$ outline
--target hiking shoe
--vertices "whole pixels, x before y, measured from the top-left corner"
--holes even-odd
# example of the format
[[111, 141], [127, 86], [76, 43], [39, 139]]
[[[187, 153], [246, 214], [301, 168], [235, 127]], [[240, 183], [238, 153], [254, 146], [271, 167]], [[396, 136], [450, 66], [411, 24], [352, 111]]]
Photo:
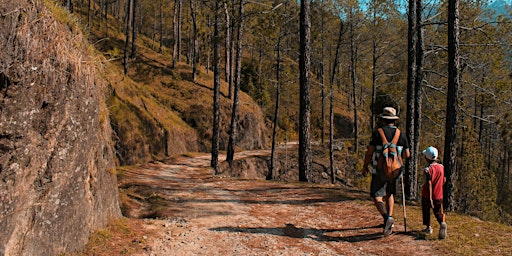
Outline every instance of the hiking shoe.
[[386, 236], [390, 235], [392, 233], [392, 229], [394, 225], [394, 219], [393, 217], [389, 217], [386, 222], [385, 225], [383, 235]]
[[430, 226], [421, 231], [423, 233], [428, 234], [432, 234], [433, 232], [432, 228]]
[[[375, 227], [377, 228], [384, 228], [385, 227], [385, 223], [381, 224], [379, 224], [379, 225]], [[394, 228], [395, 225], [393, 223], [392, 227]]]
[[447, 224], [444, 222], [443, 221], [440, 225], [439, 235], [439, 239], [445, 239], [447, 234]]

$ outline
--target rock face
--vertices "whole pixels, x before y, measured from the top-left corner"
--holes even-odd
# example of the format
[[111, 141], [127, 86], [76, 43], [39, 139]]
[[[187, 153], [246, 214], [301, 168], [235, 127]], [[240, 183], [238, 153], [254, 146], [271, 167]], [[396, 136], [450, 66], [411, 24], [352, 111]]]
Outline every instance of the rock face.
[[0, 255], [55, 255], [80, 249], [87, 243], [91, 231], [106, 225], [109, 219], [120, 216], [116, 178], [114, 174], [113, 148], [108, 114], [102, 98], [102, 83], [96, 74], [94, 60], [88, 59], [81, 34], [72, 23], [64, 25], [54, 20], [42, 1], [2, 1], [0, 8], [0, 112]]

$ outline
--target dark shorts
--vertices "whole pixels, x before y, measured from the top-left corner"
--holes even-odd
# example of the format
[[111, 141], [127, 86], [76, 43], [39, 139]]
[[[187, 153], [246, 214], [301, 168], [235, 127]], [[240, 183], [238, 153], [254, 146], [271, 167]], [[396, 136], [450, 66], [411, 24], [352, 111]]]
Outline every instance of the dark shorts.
[[386, 196], [386, 194], [391, 194], [395, 195], [396, 194], [397, 186], [397, 179], [390, 180], [385, 178], [380, 175], [376, 174], [372, 174], [372, 177], [370, 191], [370, 196], [373, 198]]

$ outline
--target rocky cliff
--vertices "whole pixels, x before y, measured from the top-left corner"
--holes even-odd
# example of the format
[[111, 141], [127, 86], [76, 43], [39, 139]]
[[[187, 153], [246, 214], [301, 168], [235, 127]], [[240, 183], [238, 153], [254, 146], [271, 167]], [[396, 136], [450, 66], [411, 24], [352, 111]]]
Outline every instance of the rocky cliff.
[[[80, 249], [87, 243], [91, 231], [106, 225], [109, 219], [120, 216], [116, 178], [113, 172], [114, 159], [109, 118], [102, 95], [102, 83], [96, 74], [96, 60], [90, 59], [81, 34], [72, 20], [67, 15], [57, 8], [51, 13], [42, 2], [25, 0], [11, 1], [0, 0], [0, 114], [0, 255], [55, 255]], [[55, 21], [54, 16], [59, 17], [60, 21]]]

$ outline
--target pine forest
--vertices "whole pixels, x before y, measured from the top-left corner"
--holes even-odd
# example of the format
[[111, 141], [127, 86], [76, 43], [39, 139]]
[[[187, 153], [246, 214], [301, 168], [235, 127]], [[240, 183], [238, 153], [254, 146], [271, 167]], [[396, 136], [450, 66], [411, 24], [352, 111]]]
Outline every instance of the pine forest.
[[[425, 0], [391, 1], [387, 0], [359, 1], [316, 0], [308, 1], [272, 0], [64, 0], [62, 4], [78, 19], [92, 44], [98, 46], [107, 60], [122, 67], [125, 76], [133, 78], [142, 59], [137, 57], [141, 45], [168, 59], [170, 65], [166, 67], [169, 73], [184, 63], [191, 67], [190, 79], [194, 81], [206, 73], [213, 73], [213, 104], [217, 104], [220, 82], [229, 86], [222, 94], [230, 100], [228, 116], [219, 117], [222, 106], [213, 106], [215, 113], [202, 113], [213, 119], [203, 151], [212, 153], [212, 166], [216, 169], [218, 150], [226, 150], [229, 163], [240, 148], [233, 145], [242, 129], [236, 127], [237, 109], [245, 107], [240, 92], [250, 95], [261, 109], [265, 123], [270, 131], [264, 147], [273, 148], [279, 143], [299, 141], [298, 171], [300, 181], [307, 181], [312, 162], [311, 145], [321, 145], [330, 150], [341, 141], [347, 150], [344, 169], [360, 174], [365, 150], [383, 107], [394, 106], [400, 117], [398, 125], [408, 136], [412, 156], [405, 167], [406, 195], [410, 201], [421, 196], [424, 163], [421, 152], [425, 147], [434, 146], [439, 149], [447, 180], [445, 191], [445, 206], [450, 210], [475, 216], [483, 219], [511, 224], [512, 204], [511, 150], [512, 134], [512, 11], [510, 3], [466, 0], [429, 1]], [[330, 167], [340, 160], [331, 158]], [[227, 139], [219, 139], [219, 134], [226, 134]], [[119, 42], [105, 47], [114, 39]]]

